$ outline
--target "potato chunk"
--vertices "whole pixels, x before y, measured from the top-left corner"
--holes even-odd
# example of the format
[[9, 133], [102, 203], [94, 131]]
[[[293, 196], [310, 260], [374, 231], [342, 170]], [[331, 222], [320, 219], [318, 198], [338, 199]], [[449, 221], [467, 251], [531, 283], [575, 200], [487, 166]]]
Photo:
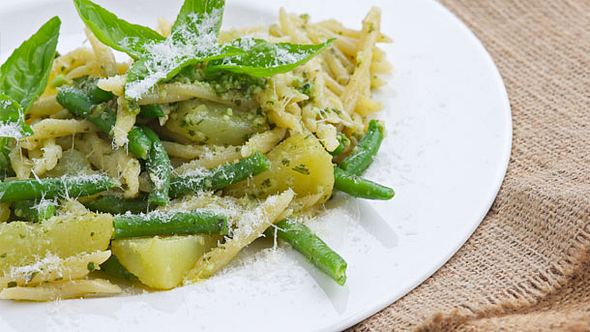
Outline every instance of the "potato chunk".
[[62, 156], [59, 160], [57, 164], [53, 169], [46, 173], [46, 177], [60, 177], [65, 175], [69, 175], [90, 174], [94, 173], [88, 160], [85, 154], [77, 150], [73, 149], [68, 150], [63, 152]]
[[323, 198], [319, 201], [323, 202], [330, 197], [333, 187], [334, 181], [332, 157], [323, 147], [321, 143], [312, 135], [295, 135], [286, 139], [271, 151], [267, 156], [271, 162], [271, 166], [269, 170], [254, 177], [248, 181], [244, 181], [232, 187], [229, 191], [234, 194], [245, 192], [258, 197], [264, 197], [284, 191], [290, 188], [300, 197], [321, 194]]
[[65, 258], [85, 252], [89, 253], [107, 250], [113, 231], [112, 216], [105, 214], [84, 213], [82, 214], [72, 214], [57, 216], [37, 224], [22, 222], [13, 222], [0, 225], [0, 275], [6, 274], [11, 268], [29, 265], [35, 263], [41, 258], [51, 254], [60, 258]]
[[170, 289], [179, 285], [188, 271], [193, 267], [199, 258], [217, 244], [218, 236], [192, 235], [188, 236], [180, 236], [126, 239], [112, 241], [112, 252], [126, 269], [138, 278], [143, 284], [156, 289]]
[[166, 124], [166, 128], [175, 139], [186, 142], [192, 142], [201, 144], [224, 145], [242, 145], [249, 137], [258, 132], [264, 131], [268, 126], [264, 117], [254, 111], [233, 110], [227, 106], [208, 103], [204, 103], [201, 101], [190, 101], [181, 103], [178, 112], [173, 112]]

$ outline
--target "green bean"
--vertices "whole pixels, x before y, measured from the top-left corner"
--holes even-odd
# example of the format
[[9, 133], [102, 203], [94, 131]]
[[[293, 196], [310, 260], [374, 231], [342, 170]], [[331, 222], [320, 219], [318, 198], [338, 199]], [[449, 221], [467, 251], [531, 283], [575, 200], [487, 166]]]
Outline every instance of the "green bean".
[[376, 120], [370, 120], [367, 132], [361, 139], [348, 157], [345, 158], [334, 170], [335, 181], [334, 188], [347, 193], [352, 196], [371, 199], [387, 200], [393, 198], [394, 194], [393, 189], [387, 187], [368, 180], [363, 178], [359, 177], [371, 164], [379, 149], [384, 137], [384, 129], [381, 123]]
[[34, 222], [39, 222], [50, 218], [54, 216], [56, 212], [57, 208], [56, 202], [47, 200], [33, 201], [35, 200], [28, 200], [24, 201], [20, 201], [14, 202], [12, 206], [15, 216], [21, 219]]
[[114, 96], [111, 92], [103, 90], [97, 86], [98, 79], [94, 78], [86, 78], [78, 84], [78, 87], [81, 88], [94, 104], [98, 104], [112, 100]]
[[172, 212], [154, 211], [147, 214], [140, 214], [136, 215], [128, 214], [115, 216], [113, 223], [114, 230], [113, 239], [162, 235], [199, 234], [215, 234], [226, 235], [228, 232], [228, 222], [225, 216], [216, 214], [206, 211], [178, 212]]
[[340, 168], [353, 175], [360, 175], [370, 166], [379, 149], [384, 137], [384, 129], [381, 123], [376, 120], [370, 120], [367, 132], [361, 139], [348, 157], [345, 158], [339, 165]]
[[133, 199], [125, 199], [118, 196], [110, 195], [107, 195], [100, 197], [95, 200], [82, 203], [90, 210], [96, 212], [108, 213], [113, 214], [123, 214], [128, 212], [133, 213], [137, 213], [148, 212], [148, 204], [147, 200], [143, 198]]
[[143, 105], [140, 107], [140, 111], [139, 116], [145, 118], [158, 118], [163, 117], [166, 115], [162, 109], [160, 105], [155, 104], [152, 104], [148, 105]]
[[153, 186], [148, 198], [148, 203], [151, 205], [161, 206], [166, 205], [169, 201], [169, 194], [170, 180], [172, 167], [168, 155], [157, 134], [149, 128], [142, 128], [146, 136], [151, 140], [152, 144], [150, 152], [146, 162], [147, 169]]
[[81, 176], [70, 176], [57, 178], [32, 179], [8, 181], [0, 183], [0, 202], [12, 202], [26, 200], [31, 200], [50, 199], [58, 197], [76, 197], [92, 195], [104, 191], [111, 189], [119, 185], [119, 184], [110, 178], [102, 175], [85, 175]]
[[91, 110], [94, 105], [90, 99], [82, 90], [70, 87], [66, 87], [59, 89], [57, 94], [56, 99], [60, 105], [67, 109], [76, 116], [85, 118], [89, 115]]
[[390, 188], [365, 179], [355, 175], [350, 174], [343, 170], [337, 167], [334, 167], [334, 173], [335, 179], [334, 188], [355, 197], [380, 200], [388, 200], [394, 197], [394, 190]]
[[[116, 122], [116, 112], [110, 108], [107, 104], [100, 104], [93, 107], [91, 113], [85, 118], [94, 124], [103, 132], [110, 135]], [[136, 157], [140, 159], [145, 159], [148, 157], [152, 142], [139, 127], [133, 127], [127, 135], [128, 141], [128, 150]]]
[[0, 137], [0, 179], [3, 179], [9, 176], [13, 173], [12, 170], [9, 154], [11, 150], [11, 138], [5, 137]]
[[96, 104], [98, 104], [109, 101], [115, 96], [110, 92], [105, 91], [95, 86], [94, 89], [91, 89], [87, 91], [88, 94], [91, 100]]
[[[99, 128], [103, 132], [110, 135], [116, 122], [116, 112], [106, 103], [94, 105], [91, 99], [82, 90], [69, 87], [58, 90], [57, 101], [64, 107], [77, 117], [85, 118]], [[152, 142], [141, 129], [135, 127], [128, 133], [128, 147], [130, 152], [139, 159], [147, 159]]]
[[172, 178], [170, 185], [170, 196], [175, 198], [189, 193], [193, 193], [201, 191], [205, 191], [218, 190], [246, 179], [251, 176], [256, 175], [266, 170], [270, 167], [270, 161], [262, 154], [257, 152], [250, 156], [232, 164], [223, 165], [208, 171], [202, 172], [198, 174], [190, 174]]
[[[346, 281], [346, 274], [347, 264], [345, 260], [328, 246], [327, 244], [311, 231], [308, 227], [301, 223], [286, 219], [276, 223], [276, 230], [278, 238], [287, 242], [305, 257], [314, 265], [333, 279], [340, 285], [344, 285]], [[274, 228], [269, 228], [266, 233], [267, 236], [273, 236]]]
[[112, 130], [116, 122], [116, 111], [112, 109], [108, 104], [104, 103], [102, 104], [94, 105], [90, 110], [90, 112], [84, 117], [89, 121], [99, 128], [103, 132], [106, 134], [111, 135]]
[[128, 148], [131, 153], [135, 156], [140, 159], [147, 159], [152, 145], [150, 140], [140, 128], [134, 127], [128, 134]]
[[347, 136], [341, 133], [337, 134], [337, 139], [339, 143], [339, 145], [334, 151], [330, 152], [333, 156], [335, 156], [339, 155], [345, 151], [346, 149], [350, 144], [351, 143]]
[[100, 270], [112, 276], [129, 281], [135, 281], [136, 277], [126, 269], [114, 255], [111, 255], [105, 262], [100, 265]]
[[[116, 112], [109, 107], [108, 104], [101, 104], [92, 108], [91, 113], [85, 118], [97, 126], [102, 131], [107, 134], [111, 135], [112, 129], [116, 122]], [[144, 160], [148, 158], [152, 143], [151, 141], [139, 127], [133, 127], [128, 134], [128, 150], [136, 157]]]

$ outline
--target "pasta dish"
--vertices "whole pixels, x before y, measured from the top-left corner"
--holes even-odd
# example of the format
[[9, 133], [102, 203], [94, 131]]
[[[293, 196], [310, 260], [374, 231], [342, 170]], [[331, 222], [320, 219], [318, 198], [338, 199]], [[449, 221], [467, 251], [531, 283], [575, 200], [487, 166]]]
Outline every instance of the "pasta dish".
[[391, 200], [394, 190], [362, 177], [377, 153], [385, 134], [383, 124], [373, 117], [382, 107], [371, 93], [385, 84], [381, 77], [392, 69], [378, 43], [391, 42], [380, 30], [380, 9], [370, 9], [359, 30], [350, 29], [333, 19], [315, 22], [307, 15], [294, 15], [280, 9], [276, 25], [221, 30], [225, 0], [185, 0], [173, 24], [161, 19], [156, 30], [124, 20], [89, 0], [72, 0], [86, 28], [87, 45], [59, 55], [56, 50], [61, 22], [57, 16], [48, 21], [9, 56], [0, 71], [0, 299], [37, 301], [120, 294], [122, 284], [132, 284], [151, 289], [169, 289], [207, 279], [228, 265], [243, 249], [261, 237], [292, 247], [341, 286], [346, 283], [346, 261], [307, 227], [336, 190], [361, 199]]

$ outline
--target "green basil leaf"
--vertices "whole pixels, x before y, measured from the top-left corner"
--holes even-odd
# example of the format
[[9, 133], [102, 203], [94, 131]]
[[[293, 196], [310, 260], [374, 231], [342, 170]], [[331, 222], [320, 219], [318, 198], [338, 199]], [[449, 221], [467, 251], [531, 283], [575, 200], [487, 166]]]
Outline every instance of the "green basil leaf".
[[127, 80], [125, 88], [125, 95], [127, 99], [136, 100], [140, 98], [159, 82], [169, 80], [178, 74], [186, 67], [200, 63], [238, 54], [242, 52], [234, 47], [221, 47], [216, 44], [209, 45], [205, 48], [201, 45], [186, 45], [176, 42], [171, 39], [167, 39], [166, 42], [154, 45], [153, 49], [142, 58], [136, 61], [129, 70], [127, 74]]
[[[221, 27], [225, 2], [225, 0], [185, 0], [181, 9], [172, 28], [172, 32], [173, 34], [178, 31], [184, 29], [193, 34], [197, 35], [214, 33], [217, 36]], [[202, 28], [206, 25], [206, 29]]]
[[330, 45], [334, 41], [332, 39], [320, 44], [315, 44], [305, 45], [286, 43], [279, 43], [275, 44], [261, 39], [243, 38], [229, 43], [237, 48], [242, 49], [242, 53], [236, 55], [212, 62], [208, 65], [207, 70], [210, 73], [223, 70], [262, 78], [291, 71], [297, 67], [307, 62], [317, 55]]
[[73, 0], [80, 17], [86, 25], [94, 34], [98, 40], [114, 49], [127, 53], [131, 57], [138, 60], [145, 52], [145, 44], [161, 42], [165, 38], [155, 31], [145, 26], [130, 23], [124, 20], [119, 18], [114, 14], [89, 0]]
[[31, 135], [33, 133], [31, 128], [26, 124], [24, 111], [20, 104], [5, 94], [0, 93], [0, 137], [5, 137], [19, 139], [25, 136]]
[[54, 17], [47, 22], [33, 35], [19, 46], [10, 56], [0, 68], [0, 91], [5, 95], [15, 102], [26, 112], [32, 104], [42, 93], [46, 86], [54, 58], [58, 39], [61, 22], [58, 17]]
[[243, 51], [234, 45], [227, 45], [223, 46], [217, 43], [217, 36], [221, 23], [223, 12], [224, 0], [186, 0], [174, 25], [171, 35], [164, 41], [154, 44], [146, 45], [145, 52], [141, 58], [135, 62], [128, 72], [125, 93], [127, 99], [138, 99], [159, 82], [169, 80], [175, 76], [185, 68], [199, 63], [231, 56], [243, 53]]

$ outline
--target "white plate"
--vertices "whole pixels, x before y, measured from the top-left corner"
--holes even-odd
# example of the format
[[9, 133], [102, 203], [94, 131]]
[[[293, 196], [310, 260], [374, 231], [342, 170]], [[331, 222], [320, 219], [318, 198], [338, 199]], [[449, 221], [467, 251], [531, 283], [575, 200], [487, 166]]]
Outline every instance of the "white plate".
[[[504, 176], [511, 147], [511, 118], [508, 100], [502, 81], [490, 57], [476, 38], [465, 26], [438, 3], [431, 1], [352, 0], [306, 1], [229, 0], [224, 26], [274, 22], [275, 14], [280, 5], [293, 12], [310, 13], [313, 19], [335, 18], [350, 26], [357, 27], [372, 3], [383, 9], [383, 31], [396, 40], [393, 45], [384, 46], [396, 70], [382, 96], [387, 107], [382, 117], [387, 121], [388, 135], [381, 153], [366, 176], [396, 188], [397, 198], [388, 202], [371, 202], [351, 199], [337, 195], [321, 218], [312, 227], [349, 262], [348, 281], [345, 287], [340, 287], [316, 271], [293, 251], [279, 248], [275, 253], [253, 248], [222, 275], [200, 284], [171, 291], [124, 297], [64, 301], [56, 303], [41, 304], [0, 302], [0, 331], [67, 330], [125, 331], [170, 330], [338, 330], [349, 326], [371, 315], [410, 291], [444, 264], [468, 238], [488, 211]], [[50, 16], [60, 15], [64, 23], [60, 43], [61, 52], [76, 46], [82, 41], [81, 24], [70, 1], [28, 1], [4, 0], [0, 6], [1, 49], [3, 57]], [[153, 26], [157, 17], [173, 19], [180, 1], [128, 1], [104, 0], [99, 2], [127, 19]]]

